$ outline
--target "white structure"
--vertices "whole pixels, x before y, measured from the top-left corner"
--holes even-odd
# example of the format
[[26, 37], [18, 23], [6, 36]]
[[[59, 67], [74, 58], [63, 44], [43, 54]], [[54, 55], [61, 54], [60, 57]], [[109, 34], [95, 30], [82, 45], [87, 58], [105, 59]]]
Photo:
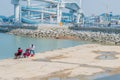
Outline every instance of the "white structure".
[[15, 22], [20, 22], [20, 0], [12, 0], [11, 2], [14, 6], [14, 10]]
[[[14, 5], [14, 10], [15, 22], [21, 22], [21, 21], [23, 22], [32, 24], [41, 23], [46, 22], [44, 21], [48, 22], [53, 23], [51, 22], [57, 23], [64, 22], [62, 23], [73, 22], [79, 23], [80, 21], [81, 10], [80, 3], [81, 5], [81, 0], [80, 1], [76, 0], [12, 0], [12, 4]], [[22, 1], [26, 1], [27, 5], [21, 6], [19, 5], [23, 5], [19, 2]], [[34, 7], [33, 1], [37, 2], [36, 3], [35, 5], [37, 6], [35, 6]], [[42, 6], [38, 6], [39, 5], [43, 5]], [[42, 4], [47, 4], [45, 5]]]

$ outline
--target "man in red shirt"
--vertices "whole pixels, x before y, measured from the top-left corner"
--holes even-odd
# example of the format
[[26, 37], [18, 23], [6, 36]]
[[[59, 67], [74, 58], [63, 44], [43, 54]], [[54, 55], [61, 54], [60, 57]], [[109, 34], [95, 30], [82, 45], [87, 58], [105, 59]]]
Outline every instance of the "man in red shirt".
[[18, 48], [18, 52], [16, 53], [15, 54], [15, 59], [20, 58], [22, 54], [23, 50], [20, 48]]

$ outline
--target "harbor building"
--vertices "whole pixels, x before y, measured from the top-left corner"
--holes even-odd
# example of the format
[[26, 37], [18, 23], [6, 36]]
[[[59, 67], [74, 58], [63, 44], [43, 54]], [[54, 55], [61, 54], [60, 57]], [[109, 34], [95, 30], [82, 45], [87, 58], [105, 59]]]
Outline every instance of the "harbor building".
[[78, 23], [80, 22], [81, 12], [81, 0], [11, 0], [11, 2], [14, 6], [14, 14], [13, 18], [14, 16], [13, 22], [17, 23], [21, 23], [22, 21], [22, 23], [33, 24], [47, 23], [52, 24], [58, 24], [63, 23], [61, 24], [65, 23], [63, 24], [70, 23]]

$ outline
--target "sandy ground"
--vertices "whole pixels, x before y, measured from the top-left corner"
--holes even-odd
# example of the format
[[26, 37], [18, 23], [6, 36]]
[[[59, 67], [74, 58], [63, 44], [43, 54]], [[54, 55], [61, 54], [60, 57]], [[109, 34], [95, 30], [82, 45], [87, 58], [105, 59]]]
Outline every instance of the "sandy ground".
[[[108, 71], [109, 71], [109, 74], [113, 74], [120, 73], [120, 47], [118, 46], [106, 46], [95, 44], [89, 44], [85, 45], [82, 45], [68, 48], [45, 52], [43, 53], [37, 54], [33, 57], [28, 58], [16, 59], [10, 59], [0, 60], [0, 80], [49, 80], [49, 78], [54, 77], [59, 77], [63, 78], [74, 77], [86, 76], [90, 76], [94, 75], [98, 73], [102, 73]], [[103, 54], [98, 54], [101, 52], [112, 52], [116, 54], [111, 54], [116, 58], [112, 59], [99, 59], [98, 57], [102, 55]]]

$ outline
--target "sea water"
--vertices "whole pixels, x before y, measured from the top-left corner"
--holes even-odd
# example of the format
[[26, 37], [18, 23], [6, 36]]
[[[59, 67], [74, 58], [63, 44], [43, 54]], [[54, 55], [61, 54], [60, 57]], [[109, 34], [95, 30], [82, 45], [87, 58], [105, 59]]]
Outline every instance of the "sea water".
[[30, 44], [34, 44], [36, 46], [35, 51], [36, 53], [40, 52], [39, 53], [46, 51], [55, 50], [55, 49], [64, 48], [70, 47], [78, 45], [82, 45], [90, 42], [78, 41], [71, 40], [57, 39], [45, 39], [37, 38], [25, 37], [12, 35], [3, 33], [0, 33], [0, 59], [13, 58], [15, 52], [17, 52], [18, 47], [21, 47], [23, 50], [24, 52], [26, 48], [29, 48]]

